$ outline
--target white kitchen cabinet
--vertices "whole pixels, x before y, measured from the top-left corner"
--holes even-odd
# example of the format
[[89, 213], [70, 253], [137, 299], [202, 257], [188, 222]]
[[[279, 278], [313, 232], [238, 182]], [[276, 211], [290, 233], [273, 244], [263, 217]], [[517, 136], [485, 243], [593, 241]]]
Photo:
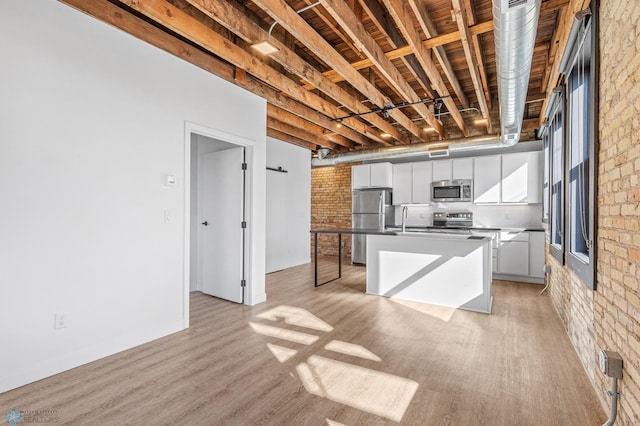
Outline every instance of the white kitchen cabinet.
[[474, 171], [473, 173], [474, 179], [473, 183], [474, 187], [474, 203], [500, 203], [501, 177], [501, 156], [497, 155], [495, 156], [488, 156], [476, 157], [474, 163]]
[[450, 158], [445, 160], [440, 160], [432, 161], [432, 171], [433, 181], [451, 180], [452, 170], [452, 166]]
[[431, 184], [432, 166], [431, 162], [418, 162], [414, 163], [409, 163], [393, 164], [393, 205], [417, 203], [425, 204], [431, 202]]
[[492, 272], [497, 274], [498, 269], [497, 264], [498, 266], [498, 247], [499, 231], [495, 230], [489, 230], [473, 229], [469, 232], [473, 235], [488, 237], [492, 239], [491, 249], [492, 265]]
[[544, 249], [545, 241], [545, 232], [541, 231], [535, 232], [529, 232], [529, 275], [538, 278], [544, 278], [545, 253]]
[[377, 163], [352, 166], [352, 189], [375, 188], [391, 188], [393, 184], [392, 179], [393, 172], [392, 169], [392, 164], [387, 162], [383, 163]]
[[455, 159], [437, 160], [432, 162], [433, 164], [433, 181], [448, 180], [471, 179], [473, 178], [473, 158], [457, 158]]
[[498, 250], [498, 268], [497, 272], [500, 274], [517, 275], [529, 276], [529, 232], [507, 231], [501, 231]]
[[452, 172], [451, 179], [455, 180], [468, 179], [473, 179], [473, 158], [457, 158], [452, 160]]
[[378, 188], [391, 188], [393, 183], [392, 180], [392, 163], [374, 163], [370, 165], [370, 179], [371, 187]]
[[392, 193], [393, 204], [396, 205], [412, 203], [412, 199], [413, 187], [412, 182], [413, 178], [412, 173], [413, 168], [411, 163], [403, 163], [399, 164], [393, 164], [393, 195]]
[[431, 201], [432, 166], [432, 162], [417, 162], [412, 164], [412, 203], [430, 203]]
[[534, 152], [527, 152], [502, 155], [502, 180], [501, 203], [541, 203], [542, 193], [541, 152], [536, 151]]
[[352, 167], [352, 189], [357, 189], [366, 188], [370, 186], [370, 165], [357, 165]]

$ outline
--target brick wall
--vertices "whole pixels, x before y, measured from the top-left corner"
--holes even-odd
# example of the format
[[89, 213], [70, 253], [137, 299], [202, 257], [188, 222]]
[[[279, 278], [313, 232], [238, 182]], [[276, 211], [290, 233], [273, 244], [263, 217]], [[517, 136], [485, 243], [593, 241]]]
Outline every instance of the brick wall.
[[[351, 228], [351, 170], [352, 164], [345, 164], [333, 167], [312, 168], [311, 179], [311, 229], [334, 228]], [[318, 253], [327, 256], [338, 256], [338, 235], [327, 235], [319, 234]], [[343, 256], [350, 258], [351, 252], [351, 237], [343, 235], [342, 241], [343, 245]]]
[[600, 373], [597, 363], [597, 354], [601, 348], [619, 352], [624, 361], [624, 377], [619, 382], [620, 397], [616, 424], [633, 425], [640, 424], [640, 145], [640, 1], [600, 0], [600, 82], [598, 193], [597, 244], [597, 289], [593, 293], [567, 269], [548, 256], [546, 261], [552, 265], [550, 293], [554, 304], [567, 329], [570, 338], [607, 413], [609, 409], [609, 398], [606, 393], [610, 386], [609, 378]]

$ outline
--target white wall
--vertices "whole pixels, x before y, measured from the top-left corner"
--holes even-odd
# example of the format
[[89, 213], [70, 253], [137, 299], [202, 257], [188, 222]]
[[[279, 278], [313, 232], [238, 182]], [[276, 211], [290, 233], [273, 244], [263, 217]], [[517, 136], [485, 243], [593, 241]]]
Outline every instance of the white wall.
[[[0, 393], [27, 383], [183, 329], [188, 323], [188, 284], [185, 279], [189, 217], [185, 217], [190, 194], [185, 189], [187, 168], [185, 133], [186, 121], [245, 138], [253, 143], [250, 171], [250, 241], [249, 304], [265, 300], [264, 284], [266, 101], [115, 29], [52, 0], [4, 0], [0, 17], [0, 265], [0, 327], [4, 344], [0, 356]], [[68, 328], [54, 331], [53, 321], [55, 312], [67, 314]], [[164, 174], [177, 175], [177, 187], [163, 187]], [[172, 219], [166, 223], [166, 212]]]
[[310, 162], [311, 154], [309, 150], [275, 139], [267, 137], [267, 166], [276, 168], [280, 166], [289, 172], [285, 173], [267, 171], [267, 184], [266, 271], [271, 272], [310, 262], [309, 245], [310, 240], [311, 192], [311, 169]]

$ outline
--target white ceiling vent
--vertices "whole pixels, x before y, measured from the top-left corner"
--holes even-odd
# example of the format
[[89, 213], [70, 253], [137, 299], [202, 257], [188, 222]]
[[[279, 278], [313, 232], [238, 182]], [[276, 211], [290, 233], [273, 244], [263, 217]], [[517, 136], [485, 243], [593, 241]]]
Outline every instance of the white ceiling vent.
[[442, 149], [440, 150], [430, 150], [428, 153], [429, 158], [433, 158], [448, 157], [449, 155], [449, 150], [447, 149]]
[[502, 0], [502, 8], [500, 8], [504, 11], [508, 11], [519, 7], [528, 5], [532, 6], [536, 4], [536, 0]]

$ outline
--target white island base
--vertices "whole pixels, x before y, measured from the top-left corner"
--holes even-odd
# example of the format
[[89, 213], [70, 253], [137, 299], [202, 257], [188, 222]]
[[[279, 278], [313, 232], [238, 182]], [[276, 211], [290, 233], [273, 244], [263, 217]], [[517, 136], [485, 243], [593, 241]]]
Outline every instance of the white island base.
[[491, 239], [487, 237], [471, 237], [463, 235], [418, 233], [402, 233], [394, 235], [367, 235], [367, 244], [366, 293], [370, 294], [486, 313], [491, 313], [492, 301]]

